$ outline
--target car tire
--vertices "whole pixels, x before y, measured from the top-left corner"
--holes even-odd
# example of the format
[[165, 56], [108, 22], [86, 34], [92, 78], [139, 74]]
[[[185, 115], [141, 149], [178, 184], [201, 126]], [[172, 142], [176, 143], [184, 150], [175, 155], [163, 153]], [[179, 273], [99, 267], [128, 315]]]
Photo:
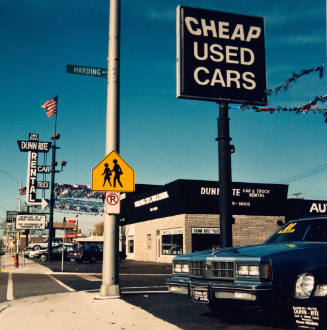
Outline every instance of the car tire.
[[43, 262], [47, 261], [47, 256], [44, 254], [43, 253], [40, 257], [40, 261]]
[[37, 245], [33, 247], [33, 250], [36, 251], [40, 250], [41, 247], [38, 245]]

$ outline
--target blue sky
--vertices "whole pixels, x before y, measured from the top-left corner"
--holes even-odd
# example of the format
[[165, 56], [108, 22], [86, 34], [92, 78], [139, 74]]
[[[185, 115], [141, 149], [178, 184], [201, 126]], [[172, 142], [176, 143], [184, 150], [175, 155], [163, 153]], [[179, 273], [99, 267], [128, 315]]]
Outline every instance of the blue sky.
[[[212, 102], [176, 99], [176, 6], [181, 5], [263, 17], [265, 25], [267, 78], [268, 88], [278, 87], [294, 73], [326, 63], [326, 5], [324, 0], [304, 1], [221, 0], [182, 1], [168, 0], [144, 1], [124, 0], [121, 9], [121, 99], [120, 154], [135, 170], [136, 183], [164, 184], [177, 179], [218, 180], [217, 125], [218, 105]], [[106, 79], [65, 73], [67, 64], [101, 67], [107, 67], [109, 1], [0, 0], [1, 62], [0, 115], [1, 160], [0, 173], [0, 221], [4, 219], [5, 211], [17, 209], [17, 193], [20, 179], [26, 185], [27, 154], [19, 151], [16, 140], [27, 140], [29, 133], [39, 133], [41, 141], [49, 141], [54, 128], [54, 117], [49, 119], [41, 108], [43, 102], [58, 94], [59, 102], [57, 131], [61, 134], [57, 159], [67, 161], [66, 169], [55, 177], [58, 183], [90, 184], [92, 168], [105, 157]], [[230, 109], [230, 132], [236, 151], [232, 156], [232, 176], [234, 181], [269, 183], [284, 183], [282, 180], [327, 163], [327, 125], [322, 114], [295, 114], [290, 112], [258, 113], [251, 110]], [[316, 72], [297, 80], [288, 90], [269, 97], [267, 106], [302, 106], [318, 96], [327, 94], [326, 73], [321, 80]], [[327, 200], [327, 170], [289, 184], [289, 195], [300, 192], [304, 198]], [[319, 104], [319, 108], [324, 109], [327, 105]]]

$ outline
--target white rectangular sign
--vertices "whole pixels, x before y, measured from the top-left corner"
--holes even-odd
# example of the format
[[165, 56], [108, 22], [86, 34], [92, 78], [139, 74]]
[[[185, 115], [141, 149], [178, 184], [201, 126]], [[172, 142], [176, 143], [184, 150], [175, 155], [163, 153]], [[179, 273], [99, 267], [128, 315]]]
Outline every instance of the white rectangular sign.
[[105, 212], [108, 214], [120, 214], [120, 192], [109, 192], [106, 194], [105, 205]]
[[45, 229], [45, 215], [42, 215], [28, 214], [26, 215], [17, 215], [16, 220], [16, 229]]

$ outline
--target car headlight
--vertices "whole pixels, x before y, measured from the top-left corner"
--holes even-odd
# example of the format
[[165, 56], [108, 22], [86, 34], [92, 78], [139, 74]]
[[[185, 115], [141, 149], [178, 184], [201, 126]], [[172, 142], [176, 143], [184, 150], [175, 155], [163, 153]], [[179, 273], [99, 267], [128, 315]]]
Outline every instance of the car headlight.
[[179, 273], [181, 272], [182, 265], [180, 264], [174, 264], [174, 272]]
[[259, 265], [239, 265], [241, 264], [237, 265], [236, 274], [236, 276], [254, 276], [259, 277]]
[[187, 273], [189, 272], [189, 268], [188, 264], [184, 263], [175, 263], [174, 266], [174, 273]]
[[294, 296], [298, 299], [305, 299], [309, 298], [311, 294], [314, 287], [314, 277], [310, 274], [306, 273], [302, 273], [304, 274], [299, 275], [295, 286], [295, 294]]
[[182, 267], [182, 273], [189, 273], [189, 265], [187, 264], [183, 264]]

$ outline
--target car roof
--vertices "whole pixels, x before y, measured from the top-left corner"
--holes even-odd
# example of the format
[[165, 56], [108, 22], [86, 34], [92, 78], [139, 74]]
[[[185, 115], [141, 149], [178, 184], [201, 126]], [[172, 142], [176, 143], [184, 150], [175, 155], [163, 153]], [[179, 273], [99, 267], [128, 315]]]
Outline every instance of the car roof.
[[323, 220], [327, 221], [327, 217], [325, 216], [314, 216], [312, 217], [306, 217], [292, 220], [288, 222], [287, 223], [303, 221], [310, 221]]

